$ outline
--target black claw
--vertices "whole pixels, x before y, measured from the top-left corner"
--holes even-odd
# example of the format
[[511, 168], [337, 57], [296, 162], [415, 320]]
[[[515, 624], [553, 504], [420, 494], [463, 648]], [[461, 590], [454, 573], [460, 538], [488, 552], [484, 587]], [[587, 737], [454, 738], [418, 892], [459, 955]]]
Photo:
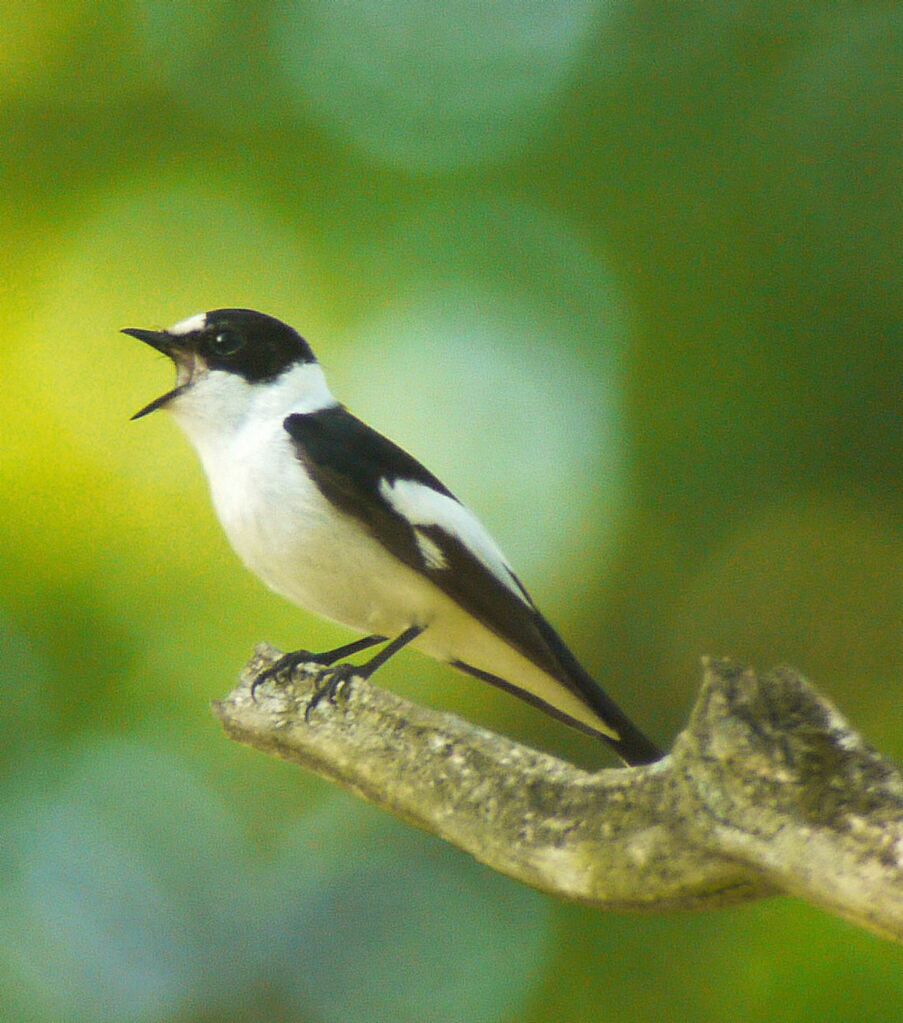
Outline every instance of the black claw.
[[283, 655], [267, 668], [260, 672], [251, 684], [250, 690], [252, 698], [256, 703], [256, 691], [261, 685], [271, 681], [277, 683], [286, 682], [301, 664], [317, 663], [317, 655], [306, 650], [298, 650]]
[[418, 637], [425, 629], [421, 626], [411, 626], [368, 661], [358, 666], [346, 662], [335, 664], [338, 659], [358, 652], [385, 641], [385, 637], [374, 634], [329, 651], [318, 654], [305, 650], [284, 654], [269, 667], [258, 674], [250, 686], [252, 699], [256, 700], [256, 692], [259, 686], [269, 681], [279, 682], [287, 681], [300, 665], [313, 664], [323, 666], [315, 681], [315, 691], [305, 711], [305, 720], [309, 721], [311, 713], [325, 697], [334, 704], [355, 675], [367, 678], [399, 650]]
[[262, 684], [269, 681], [287, 681], [299, 666], [305, 664], [313, 664], [323, 666], [329, 666], [339, 659], [369, 648], [385, 641], [385, 636], [371, 635], [337, 648], [319, 653], [315, 653], [308, 650], [300, 650], [282, 655], [274, 664], [260, 673], [251, 685], [251, 697], [256, 700], [256, 690]]
[[361, 673], [360, 668], [350, 663], [342, 663], [332, 667], [327, 667], [317, 676], [314, 686], [314, 692], [305, 710], [305, 721], [309, 723], [313, 712], [324, 699], [334, 705], [341, 696], [346, 695], [353, 677]]

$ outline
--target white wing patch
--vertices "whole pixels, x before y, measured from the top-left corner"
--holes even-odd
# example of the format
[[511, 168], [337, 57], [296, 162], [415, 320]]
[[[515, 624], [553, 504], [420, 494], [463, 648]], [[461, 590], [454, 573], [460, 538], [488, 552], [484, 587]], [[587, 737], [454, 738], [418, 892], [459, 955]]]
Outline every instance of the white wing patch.
[[183, 320], [168, 328], [167, 333], [173, 336], [183, 336], [196, 331], [200, 331], [204, 329], [206, 325], [206, 313], [200, 313]]
[[[380, 483], [380, 493], [391, 506], [414, 526], [436, 525], [457, 540], [521, 601], [529, 605], [529, 601], [517, 583], [506, 559], [486, 529], [470, 511], [454, 499], [416, 481], [397, 478], [392, 484], [384, 478]], [[415, 530], [418, 546], [425, 559], [429, 561], [421, 540], [430, 538], [421, 535]]]
[[434, 570], [441, 570], [448, 567], [448, 562], [443, 552], [437, 543], [420, 529], [415, 527], [414, 532], [416, 543], [427, 567]]

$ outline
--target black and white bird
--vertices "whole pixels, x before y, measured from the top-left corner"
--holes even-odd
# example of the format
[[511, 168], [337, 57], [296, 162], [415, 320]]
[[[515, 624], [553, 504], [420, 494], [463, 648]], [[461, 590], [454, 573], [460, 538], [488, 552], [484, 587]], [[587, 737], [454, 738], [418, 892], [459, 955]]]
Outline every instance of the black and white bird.
[[[432, 474], [413, 457], [351, 414], [331, 394], [320, 366], [307, 342], [286, 323], [252, 310], [227, 308], [196, 315], [162, 331], [133, 329], [123, 331], [171, 357], [177, 371], [176, 386], [134, 415], [135, 419], [161, 408], [169, 409], [196, 449], [209, 481], [214, 507], [232, 545], [246, 566], [275, 591], [303, 608], [363, 633], [364, 638], [318, 655], [305, 650], [285, 655], [257, 681], [282, 676], [303, 662], [322, 664], [319, 692], [334, 691], [353, 675], [366, 677], [408, 643], [465, 673], [509, 691], [575, 727], [606, 740], [627, 764], [649, 763], [662, 756], [588, 674], [538, 610], [497, 545], [475, 516]], [[377, 655], [361, 665], [339, 663], [343, 657], [385, 643]]]

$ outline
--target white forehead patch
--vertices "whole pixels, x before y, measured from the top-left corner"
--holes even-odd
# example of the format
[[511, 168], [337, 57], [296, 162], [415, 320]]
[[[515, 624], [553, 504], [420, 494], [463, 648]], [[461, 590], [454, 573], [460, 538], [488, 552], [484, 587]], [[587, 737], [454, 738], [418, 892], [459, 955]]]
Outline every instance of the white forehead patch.
[[206, 325], [206, 313], [200, 313], [183, 320], [168, 328], [167, 333], [174, 336], [181, 336], [189, 334], [193, 332], [203, 330]]

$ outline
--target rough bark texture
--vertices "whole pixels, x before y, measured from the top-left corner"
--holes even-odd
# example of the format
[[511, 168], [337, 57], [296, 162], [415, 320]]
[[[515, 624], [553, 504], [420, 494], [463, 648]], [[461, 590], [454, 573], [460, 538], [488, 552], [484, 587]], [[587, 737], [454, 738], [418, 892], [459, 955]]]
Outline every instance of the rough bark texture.
[[213, 707], [229, 737], [305, 767], [468, 852], [496, 870], [549, 893], [608, 909], [649, 911], [712, 908], [779, 893], [796, 895], [888, 938], [903, 941], [903, 780], [898, 770], [866, 745], [833, 708], [798, 673], [783, 667], [761, 677], [728, 661], [706, 661], [704, 683], [689, 723], [663, 761], [647, 767], [587, 771], [446, 714], [421, 708], [359, 679], [336, 705], [322, 700], [307, 722], [304, 714], [314, 690], [316, 671], [300, 672], [289, 683], [262, 685], [252, 700], [250, 683], [279, 653], [262, 645], [245, 669], [237, 689]]

